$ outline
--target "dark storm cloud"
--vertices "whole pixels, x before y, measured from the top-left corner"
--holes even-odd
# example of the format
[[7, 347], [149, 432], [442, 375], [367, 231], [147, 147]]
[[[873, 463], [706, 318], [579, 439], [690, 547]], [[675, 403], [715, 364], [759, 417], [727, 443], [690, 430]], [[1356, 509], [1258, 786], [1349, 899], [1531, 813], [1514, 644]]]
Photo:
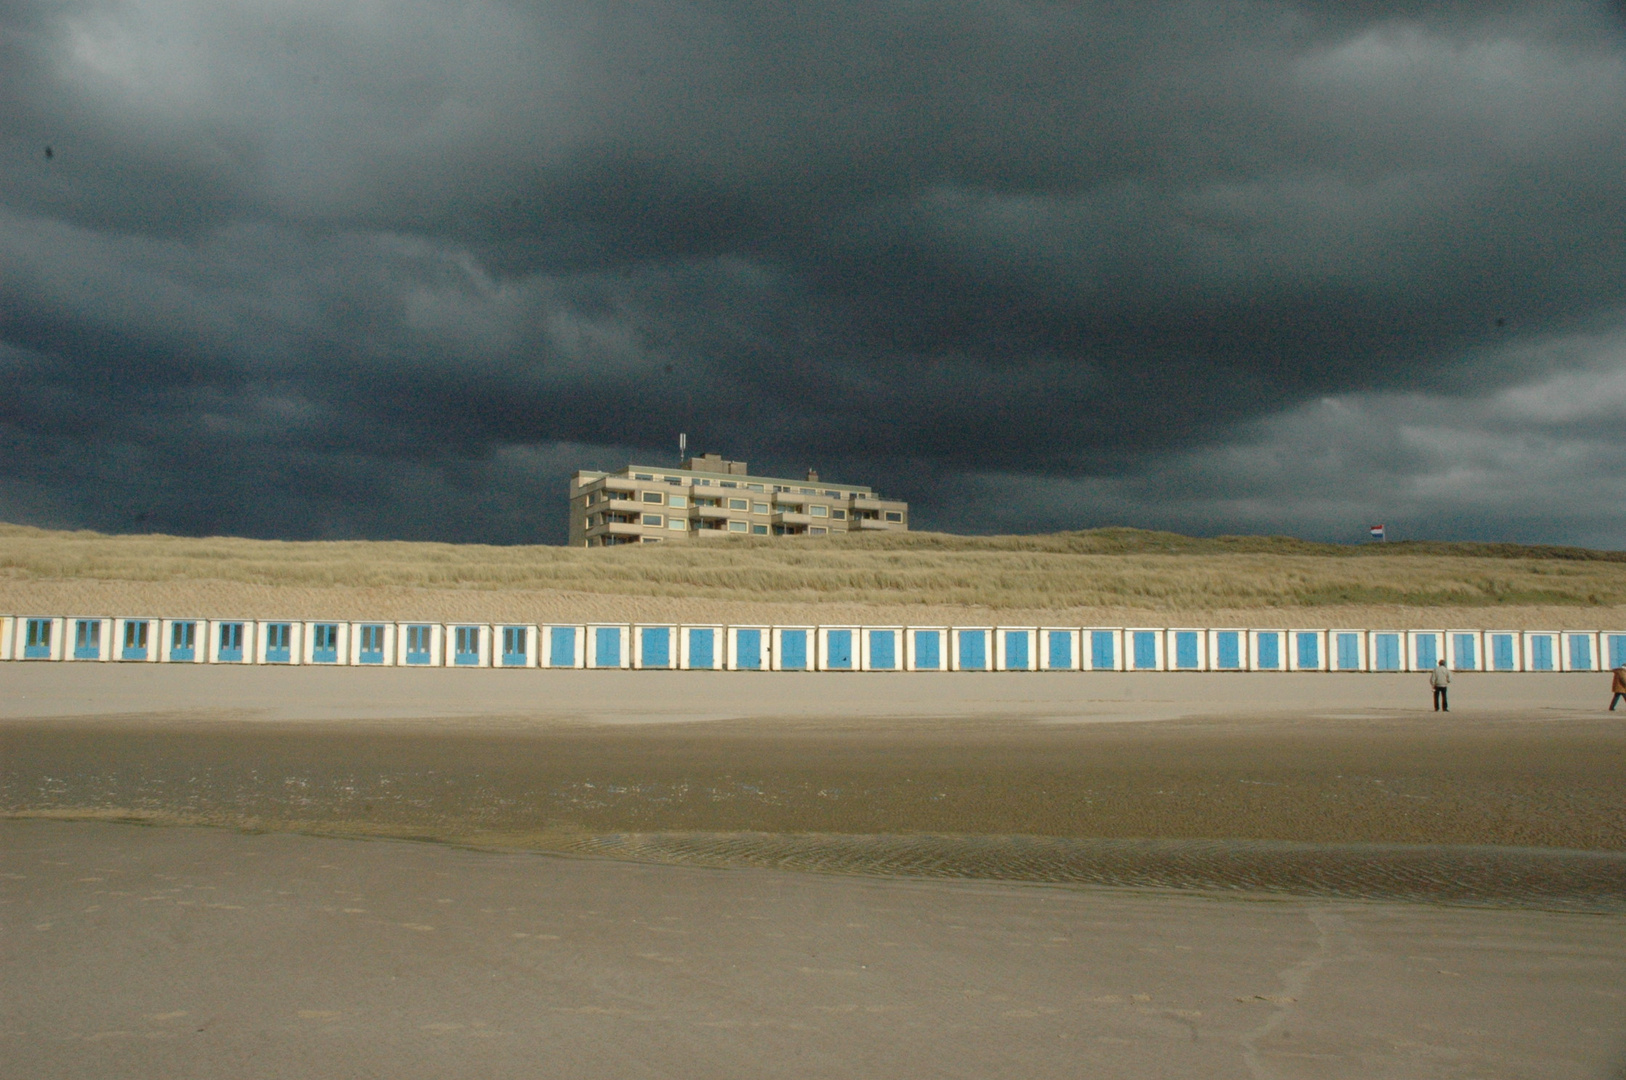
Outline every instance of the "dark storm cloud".
[[[1446, 462], [1397, 436], [1395, 400], [1477, 417], [1453, 438], [1528, 436], [1546, 422], [1486, 402], [1621, 363], [1614, 330], [1626, 279], [1626, 49], [1619, 6], [1586, 3], [786, 4], [257, 4], [150, 2], [0, 5], [0, 277], [2, 516], [66, 523], [284, 535], [397, 535], [559, 539], [565, 473], [670, 452], [674, 434], [784, 473], [812, 465], [916, 500], [919, 521], [975, 530], [1159, 521], [1201, 531], [1258, 524], [1330, 535]], [[1321, 400], [1344, 401], [1404, 459], [1390, 469], [1358, 455], [1316, 472], [1317, 482], [1366, 493], [1322, 512], [1289, 493], [1269, 459], [1333, 437]], [[984, 486], [991, 476], [1076, 485], [1053, 521], [1006, 520]], [[1536, 501], [1434, 515], [1437, 529], [1481, 532], [1552, 515]], [[1570, 462], [1610, 461], [1608, 423], [1597, 423]], [[1596, 538], [1608, 527], [1590, 518], [1563, 527]]]

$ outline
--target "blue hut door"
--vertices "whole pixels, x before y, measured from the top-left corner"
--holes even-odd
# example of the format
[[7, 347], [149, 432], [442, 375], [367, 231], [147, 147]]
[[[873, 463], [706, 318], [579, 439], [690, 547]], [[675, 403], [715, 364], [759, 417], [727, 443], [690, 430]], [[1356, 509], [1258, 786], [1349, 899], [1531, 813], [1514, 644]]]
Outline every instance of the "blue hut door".
[[760, 670], [762, 666], [762, 631], [758, 629], [738, 629], [735, 636], [735, 664], [738, 669], [747, 670]]
[[360, 640], [358, 652], [359, 661], [364, 664], [384, 664], [385, 626], [376, 624], [361, 626], [360, 631]]
[[1110, 631], [1091, 631], [1091, 667], [1095, 670], [1114, 670], [1116, 665], [1114, 634]]
[[985, 632], [980, 630], [959, 631], [959, 666], [961, 670], [985, 670], [988, 666]]
[[1133, 658], [1135, 668], [1139, 670], [1148, 670], [1155, 669], [1157, 665], [1157, 653], [1156, 632], [1150, 631], [1136, 631], [1133, 635]]
[[1071, 633], [1066, 631], [1049, 631], [1048, 636], [1048, 656], [1047, 667], [1053, 670], [1069, 670], [1072, 666], [1072, 660], [1071, 649], [1072, 637]]
[[74, 657], [80, 660], [100, 660], [100, 637], [101, 621], [93, 619], [82, 619], [76, 621]]
[[25, 638], [24, 659], [49, 659], [51, 654], [51, 642], [52, 620], [43, 618], [32, 618], [27, 620]]
[[826, 650], [827, 668], [834, 670], [849, 670], [853, 668], [853, 632], [849, 630], [831, 630], [827, 632]]
[[780, 635], [781, 647], [781, 668], [787, 670], [804, 670], [808, 669], [807, 645], [808, 632], [804, 630], [783, 630]]
[[195, 648], [196, 622], [173, 622], [171, 636], [170, 657], [173, 662], [193, 662], [196, 657]]
[[476, 626], [464, 626], [455, 628], [454, 643], [454, 664], [464, 666], [478, 665], [480, 657], [481, 635], [481, 628]]
[[1514, 636], [1510, 634], [1497, 634], [1492, 636], [1492, 658], [1494, 669], [1498, 671], [1511, 671], [1515, 669]]
[[667, 668], [671, 666], [670, 633], [667, 627], [644, 627], [641, 631], [641, 645], [640, 666], [646, 668]]
[[1318, 670], [1320, 665], [1318, 636], [1314, 633], [1298, 633], [1297, 638], [1297, 667], [1302, 670]]
[[1339, 670], [1351, 671], [1359, 669], [1359, 635], [1355, 633], [1338, 633], [1336, 637], [1337, 661]]
[[1029, 666], [1028, 631], [1006, 631], [1005, 636], [1005, 666], [1007, 670], [1027, 670]]
[[267, 624], [266, 633], [266, 663], [288, 663], [291, 659], [291, 624], [281, 623]]
[[312, 662], [330, 664], [338, 662], [338, 624], [316, 624], [312, 629]]
[[915, 648], [915, 667], [919, 670], [940, 670], [942, 665], [940, 635], [938, 631], [917, 631], [914, 636]]
[[570, 668], [576, 665], [576, 627], [552, 627], [549, 632], [549, 666]]
[[124, 623], [124, 640], [121, 659], [129, 661], [145, 661], [148, 657], [148, 623], [144, 620], [131, 620]]
[[525, 666], [528, 656], [528, 627], [510, 627], [503, 628], [502, 665], [507, 666]]
[[1435, 634], [1427, 634], [1417, 638], [1415, 642], [1416, 662], [1416, 669], [1420, 671], [1433, 669], [1439, 661], [1438, 640]]
[[427, 665], [431, 663], [432, 627], [425, 625], [414, 625], [406, 628], [406, 662], [410, 665]]
[[1459, 634], [1454, 636], [1454, 647], [1455, 667], [1460, 670], [1471, 670], [1477, 667], [1475, 641], [1472, 634]]
[[594, 645], [594, 667], [620, 667], [620, 630], [615, 627], [599, 627], [596, 631]]
[[1585, 635], [1570, 635], [1570, 666], [1572, 670], [1590, 670], [1592, 666], [1591, 653], [1591, 639]]
[[220, 662], [240, 663], [243, 659], [243, 647], [244, 627], [242, 623], [223, 623], [220, 627], [219, 647], [217, 657]]
[[1236, 670], [1241, 668], [1240, 631], [1221, 631], [1216, 636], [1216, 666], [1222, 670]]
[[1199, 667], [1198, 633], [1194, 631], [1178, 631], [1175, 635], [1175, 667], [1184, 670], [1193, 670]]
[[890, 630], [877, 630], [870, 633], [870, 668], [877, 670], [893, 670], [897, 668], [896, 649], [896, 633]]
[[1379, 671], [1399, 671], [1401, 667], [1400, 634], [1376, 634], [1374, 640], [1375, 647], [1374, 668]]
[[710, 670], [716, 666], [715, 661], [714, 630], [707, 628], [692, 628], [689, 632], [689, 642], [688, 664], [691, 669]]
[[1531, 638], [1531, 669], [1537, 671], [1554, 671], [1554, 660], [1553, 637], [1545, 635], [1539, 635]]
[[1272, 632], [1259, 633], [1257, 638], [1258, 664], [1259, 668], [1265, 670], [1279, 670], [1282, 666], [1280, 646], [1280, 634]]

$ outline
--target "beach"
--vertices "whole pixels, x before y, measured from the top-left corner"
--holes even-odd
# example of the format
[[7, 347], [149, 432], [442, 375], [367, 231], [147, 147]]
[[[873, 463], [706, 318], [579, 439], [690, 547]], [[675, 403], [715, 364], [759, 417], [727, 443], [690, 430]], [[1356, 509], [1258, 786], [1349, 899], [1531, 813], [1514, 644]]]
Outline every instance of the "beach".
[[245, 1075], [791, 1075], [1612, 1076], [1626, 1058], [1620, 1013], [1626, 998], [1626, 725], [1603, 710], [1606, 675], [1459, 675], [1451, 714], [1431, 712], [1423, 675], [889, 674], [245, 668], [108, 664], [0, 664], [0, 827], [11, 994], [5, 1056], [29, 1076]]

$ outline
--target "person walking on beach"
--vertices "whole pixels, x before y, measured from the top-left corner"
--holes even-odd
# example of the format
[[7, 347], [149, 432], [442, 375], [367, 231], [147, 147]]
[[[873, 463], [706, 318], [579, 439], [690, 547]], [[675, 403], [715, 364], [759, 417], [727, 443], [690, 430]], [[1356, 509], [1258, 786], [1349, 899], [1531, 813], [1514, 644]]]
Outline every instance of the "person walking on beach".
[[[1447, 691], [1450, 680], [1450, 674], [1445, 662], [1442, 658], [1430, 675], [1430, 680], [1433, 691], [1434, 711], [1449, 711]], [[1621, 675], [1617, 672], [1617, 685]]]
[[1609, 711], [1615, 711], [1616, 706], [1626, 695], [1626, 662], [1613, 669], [1612, 696]]

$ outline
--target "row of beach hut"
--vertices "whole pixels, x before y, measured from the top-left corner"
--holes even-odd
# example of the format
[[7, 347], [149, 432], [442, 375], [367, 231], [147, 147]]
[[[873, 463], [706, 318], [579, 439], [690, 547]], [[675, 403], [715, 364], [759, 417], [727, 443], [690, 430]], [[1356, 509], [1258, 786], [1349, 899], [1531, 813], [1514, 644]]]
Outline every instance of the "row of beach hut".
[[1120, 671], [1393, 672], [1432, 670], [1442, 658], [1453, 671], [1546, 672], [1595, 671], [1626, 664], [1626, 632], [1568, 631], [994, 627], [748, 626], [653, 624], [473, 624], [105, 617], [0, 617], [0, 660], [290, 665], [818, 671]]

